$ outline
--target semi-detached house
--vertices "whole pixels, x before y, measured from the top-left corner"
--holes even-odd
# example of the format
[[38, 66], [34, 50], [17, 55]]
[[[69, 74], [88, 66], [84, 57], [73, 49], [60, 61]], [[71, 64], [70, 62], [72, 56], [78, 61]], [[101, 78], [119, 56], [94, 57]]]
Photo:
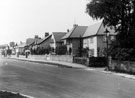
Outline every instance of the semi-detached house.
[[116, 34], [113, 32], [116, 32], [108, 27], [104, 27], [103, 23], [101, 22], [98, 23], [93, 25], [87, 26], [82, 26], [74, 25], [73, 28], [61, 39], [63, 40], [65, 45], [67, 45], [67, 49], [69, 52], [71, 48], [72, 52], [72, 55], [78, 55], [80, 51], [79, 52], [79, 48], [88, 48], [89, 50], [89, 56], [95, 56], [95, 57], [99, 56], [99, 51], [102, 51], [106, 46], [106, 44], [104, 40], [104, 35], [105, 35], [104, 33], [106, 29], [107, 28], [110, 33], [110, 36], [111, 40], [114, 39], [114, 38]]

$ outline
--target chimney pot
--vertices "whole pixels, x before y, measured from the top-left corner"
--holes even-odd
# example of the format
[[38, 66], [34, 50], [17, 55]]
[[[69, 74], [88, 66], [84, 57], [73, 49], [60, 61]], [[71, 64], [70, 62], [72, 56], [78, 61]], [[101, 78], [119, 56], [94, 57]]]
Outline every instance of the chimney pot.
[[48, 35], [49, 37], [49, 32], [45, 32], [45, 39]]

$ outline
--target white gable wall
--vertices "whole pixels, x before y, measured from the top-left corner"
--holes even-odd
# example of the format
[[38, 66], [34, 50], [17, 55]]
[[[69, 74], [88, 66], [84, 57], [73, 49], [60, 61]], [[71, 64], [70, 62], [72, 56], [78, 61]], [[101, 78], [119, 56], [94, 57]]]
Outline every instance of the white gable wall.
[[49, 45], [55, 49], [56, 47], [56, 42], [53, 34], [52, 35], [51, 40], [55, 41]]
[[[98, 57], [97, 56], [97, 36], [92, 36], [94, 37], [84, 38], [83, 41], [83, 48], [84, 48], [88, 47], [90, 50], [90, 54], [94, 54], [92, 56]], [[92, 52], [94, 53], [91, 53]]]

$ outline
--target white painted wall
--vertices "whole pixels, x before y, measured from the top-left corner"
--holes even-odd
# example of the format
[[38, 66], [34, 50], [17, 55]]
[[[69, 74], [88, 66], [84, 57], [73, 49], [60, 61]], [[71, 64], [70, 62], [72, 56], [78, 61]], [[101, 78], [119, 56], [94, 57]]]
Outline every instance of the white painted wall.
[[87, 48], [92, 49], [94, 50], [94, 55], [93, 56], [97, 57], [97, 37], [95, 35], [94, 37], [84, 38], [83, 41], [83, 48], [89, 47]]
[[54, 38], [54, 37], [53, 33], [51, 39], [53, 39], [54, 43], [52, 43], [49, 45], [55, 49], [56, 47], [56, 42]]

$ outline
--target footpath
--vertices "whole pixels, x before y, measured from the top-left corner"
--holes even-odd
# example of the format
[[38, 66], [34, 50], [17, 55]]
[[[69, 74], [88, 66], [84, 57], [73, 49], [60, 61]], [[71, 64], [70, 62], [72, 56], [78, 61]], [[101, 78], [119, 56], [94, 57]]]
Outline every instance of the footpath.
[[95, 71], [101, 72], [105, 74], [109, 74], [122, 77], [125, 78], [131, 79], [135, 80], [135, 75], [132, 75], [123, 73], [119, 73], [108, 71], [103, 70], [106, 68], [98, 68], [88, 67], [84, 65], [80, 64], [65, 62], [57, 61], [45, 60], [41, 59], [43, 60], [36, 58], [34, 58], [30, 56], [27, 58], [25, 56], [21, 56], [17, 57], [16, 55], [12, 55], [10, 58], [10, 59], [14, 59], [24, 61], [32, 62], [39, 63], [48, 64], [55, 65], [61, 67], [71, 68], [82, 69], [90, 71], [94, 70]]

